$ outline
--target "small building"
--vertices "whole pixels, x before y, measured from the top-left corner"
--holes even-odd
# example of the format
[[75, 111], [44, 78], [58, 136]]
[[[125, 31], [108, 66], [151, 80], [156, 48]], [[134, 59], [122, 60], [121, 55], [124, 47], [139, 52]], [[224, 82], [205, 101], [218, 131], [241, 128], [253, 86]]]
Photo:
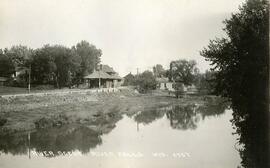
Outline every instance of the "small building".
[[4, 86], [5, 84], [8, 80], [8, 78], [6, 77], [0, 77], [0, 86]]
[[107, 65], [100, 65], [100, 66], [99, 70], [94, 70], [94, 72], [84, 77], [85, 83], [87, 84], [88, 88], [112, 88], [119, 87], [121, 83], [122, 78], [110, 67]]
[[173, 82], [170, 82], [168, 78], [162, 77], [160, 78], [158, 78], [156, 79], [158, 84], [157, 83], [158, 86], [156, 87], [160, 89], [161, 90], [165, 90], [172, 91], [176, 90], [173, 88]]
[[158, 84], [157, 83], [157, 88], [161, 90], [166, 90], [170, 92], [176, 92], [177, 89], [177, 92], [180, 92], [180, 94], [195, 94], [197, 93], [197, 89], [194, 85], [190, 86], [186, 86], [183, 82], [172, 82], [168, 80], [170, 79], [163, 77], [156, 79]]

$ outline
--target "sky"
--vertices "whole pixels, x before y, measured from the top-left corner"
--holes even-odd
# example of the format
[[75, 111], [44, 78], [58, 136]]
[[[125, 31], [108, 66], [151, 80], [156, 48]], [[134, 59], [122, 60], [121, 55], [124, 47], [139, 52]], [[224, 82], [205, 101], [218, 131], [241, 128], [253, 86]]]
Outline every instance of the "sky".
[[83, 40], [85, 40], [102, 50], [101, 63], [111, 65], [122, 77], [130, 72], [136, 73], [138, 68], [139, 72], [146, 70], [151, 70], [155, 64], [161, 64], [164, 68], [168, 68], [171, 61], [180, 59], [195, 60], [200, 71], [203, 72], [211, 67], [198, 52], [208, 45], [210, 39], [226, 36], [223, 31], [224, 25], [222, 21], [238, 11], [238, 8], [245, 0], [0, 0], [0, 48], [10, 47], [13, 45], [26, 45], [31, 48], [39, 48], [46, 44], [58, 44], [70, 47]]

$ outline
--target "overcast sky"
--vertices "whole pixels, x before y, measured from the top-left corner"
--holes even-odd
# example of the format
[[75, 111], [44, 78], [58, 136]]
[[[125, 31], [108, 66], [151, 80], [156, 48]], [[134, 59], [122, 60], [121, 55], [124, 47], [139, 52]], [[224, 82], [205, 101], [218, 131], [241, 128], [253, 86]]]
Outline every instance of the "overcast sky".
[[41, 47], [45, 44], [60, 44], [69, 47], [82, 40], [86, 40], [102, 50], [103, 54], [101, 59], [103, 64], [108, 64], [122, 75], [124, 75], [130, 72], [136, 73], [136, 67], [141, 71], [149, 69], [154, 65], [159, 63], [165, 67], [169, 66], [170, 61], [178, 59], [195, 59], [201, 72], [209, 68], [209, 64], [199, 55], [199, 51], [208, 44], [209, 40], [217, 37], [224, 36], [222, 30], [223, 26], [222, 21], [230, 16], [232, 12], [237, 12], [239, 7], [245, 0], [0, 0], [0, 48], [8, 47], [20, 44], [35, 48]]

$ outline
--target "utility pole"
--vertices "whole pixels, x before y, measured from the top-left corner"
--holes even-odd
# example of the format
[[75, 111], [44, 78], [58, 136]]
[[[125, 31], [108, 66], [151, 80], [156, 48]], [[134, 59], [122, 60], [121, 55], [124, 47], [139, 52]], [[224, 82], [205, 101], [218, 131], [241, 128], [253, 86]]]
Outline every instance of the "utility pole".
[[101, 82], [100, 73], [100, 69], [99, 71], [99, 87], [100, 89]]
[[101, 72], [102, 66], [101, 64], [99, 67], [99, 90], [101, 86], [101, 84], [100, 72], [100, 70]]
[[31, 63], [30, 65], [29, 71], [28, 75], [29, 73], [29, 78], [28, 89], [28, 93], [30, 93], [31, 87]]

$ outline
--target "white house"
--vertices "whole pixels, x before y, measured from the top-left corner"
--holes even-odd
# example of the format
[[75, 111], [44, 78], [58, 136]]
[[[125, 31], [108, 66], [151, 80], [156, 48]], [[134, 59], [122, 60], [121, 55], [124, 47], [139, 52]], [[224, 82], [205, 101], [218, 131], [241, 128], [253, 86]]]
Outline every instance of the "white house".
[[160, 88], [158, 89], [163, 90], [174, 91], [173, 84], [173, 82], [170, 82], [168, 78], [162, 77], [160, 78], [158, 78], [156, 79], [158, 83], [157, 86], [158, 84], [157, 88]]

